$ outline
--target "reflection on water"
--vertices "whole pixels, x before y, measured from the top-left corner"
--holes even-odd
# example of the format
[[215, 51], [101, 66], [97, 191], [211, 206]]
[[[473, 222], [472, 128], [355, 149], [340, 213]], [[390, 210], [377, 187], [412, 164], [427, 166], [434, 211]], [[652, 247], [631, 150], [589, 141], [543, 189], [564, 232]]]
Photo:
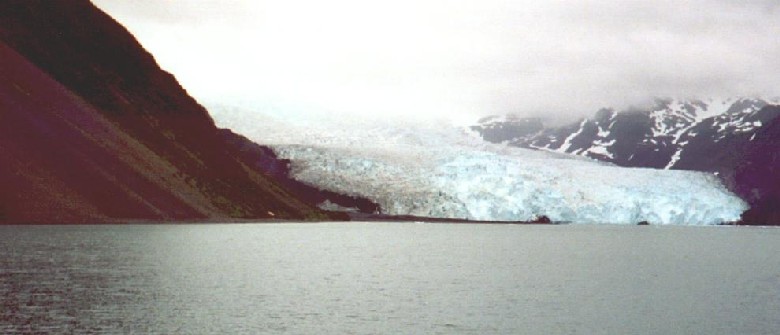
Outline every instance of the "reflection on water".
[[110, 226], [13, 226], [0, 228], [0, 333], [116, 333], [205, 334], [222, 333], [361, 334], [380, 333], [483, 334], [490, 333], [601, 334], [773, 334], [780, 328], [780, 229], [665, 227], [471, 225], [392, 223], [330, 223], [324, 224]]

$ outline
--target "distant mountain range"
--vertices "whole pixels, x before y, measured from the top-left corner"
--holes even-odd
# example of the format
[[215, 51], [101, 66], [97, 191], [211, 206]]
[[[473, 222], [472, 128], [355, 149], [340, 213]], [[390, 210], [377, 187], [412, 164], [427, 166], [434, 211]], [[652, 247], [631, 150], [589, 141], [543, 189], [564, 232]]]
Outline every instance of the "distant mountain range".
[[315, 207], [327, 195], [287, 178], [287, 164], [268, 151], [227, 130], [218, 129], [205, 109], [186, 93], [171, 74], [164, 72], [128, 31], [86, 0], [0, 1], [0, 223], [86, 223], [144, 221], [178, 221], [276, 218], [283, 219], [345, 219], [346, 215], [327, 212]]
[[483, 118], [470, 128], [487, 141], [520, 147], [583, 156], [621, 166], [703, 171], [718, 175], [727, 186], [751, 204], [752, 208], [742, 217], [745, 224], [780, 224], [780, 207], [778, 175], [780, 137], [777, 133], [780, 126], [780, 108], [771, 101], [747, 98], [725, 99], [693, 100], [658, 99], [652, 108], [627, 110], [601, 109], [593, 116], [560, 127], [546, 127], [542, 119], [507, 116], [495, 116]]

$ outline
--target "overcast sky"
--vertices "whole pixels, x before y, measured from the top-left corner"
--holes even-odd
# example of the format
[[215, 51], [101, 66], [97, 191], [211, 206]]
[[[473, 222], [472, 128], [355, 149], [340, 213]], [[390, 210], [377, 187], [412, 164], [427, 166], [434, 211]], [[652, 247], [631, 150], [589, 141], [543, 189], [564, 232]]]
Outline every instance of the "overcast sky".
[[530, 115], [591, 115], [598, 107], [637, 104], [657, 96], [692, 97], [758, 96], [773, 97], [780, 95], [780, 1], [774, 0], [599, 0], [401, 0], [383, 1], [361, 0], [256, 0], [236, 1], [214, 0], [96, 0], [92, 1], [130, 29], [165, 69], [175, 74], [182, 84], [200, 100], [285, 104], [340, 113], [453, 116], [516, 113]]

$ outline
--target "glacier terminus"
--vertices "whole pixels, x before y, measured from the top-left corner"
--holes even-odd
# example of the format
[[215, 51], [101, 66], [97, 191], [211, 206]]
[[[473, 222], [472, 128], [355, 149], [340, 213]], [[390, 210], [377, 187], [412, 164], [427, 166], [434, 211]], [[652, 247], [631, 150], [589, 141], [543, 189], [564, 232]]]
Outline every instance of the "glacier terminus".
[[383, 120], [367, 120], [357, 127], [355, 120], [342, 121], [309, 115], [300, 118], [278, 117], [273, 110], [250, 111], [217, 105], [209, 108], [218, 121], [256, 141], [270, 145], [282, 159], [290, 159], [293, 178], [321, 189], [367, 198], [379, 204], [383, 214], [492, 221], [528, 221], [545, 215], [554, 222], [610, 224], [634, 224], [644, 221], [654, 224], [711, 225], [737, 221], [747, 206], [740, 198], [730, 192], [712, 175], [700, 172], [621, 167], [583, 157], [520, 148], [486, 142], [465, 128], [439, 122], [417, 123]]

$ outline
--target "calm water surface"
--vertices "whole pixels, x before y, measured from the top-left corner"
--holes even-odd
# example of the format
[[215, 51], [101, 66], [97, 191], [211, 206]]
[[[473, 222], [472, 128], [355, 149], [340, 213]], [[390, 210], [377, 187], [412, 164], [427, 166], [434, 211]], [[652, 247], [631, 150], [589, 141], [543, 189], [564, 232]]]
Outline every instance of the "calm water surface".
[[271, 333], [302, 334], [780, 334], [780, 229], [607, 226], [541, 226], [387, 223], [113, 226], [0, 226], [0, 333], [245, 334]]

